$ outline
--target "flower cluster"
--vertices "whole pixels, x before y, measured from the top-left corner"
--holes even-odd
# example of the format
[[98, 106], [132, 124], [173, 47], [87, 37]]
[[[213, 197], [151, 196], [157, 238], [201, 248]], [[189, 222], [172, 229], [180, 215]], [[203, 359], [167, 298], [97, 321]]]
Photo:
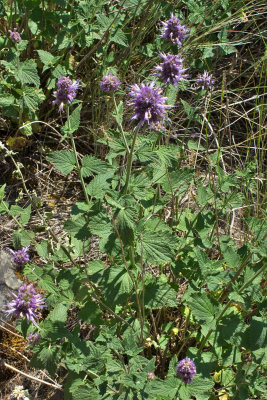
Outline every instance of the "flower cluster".
[[10, 30], [8, 31], [10, 35], [10, 40], [14, 43], [18, 43], [22, 40], [20, 35], [18, 31], [17, 33], [17, 28], [13, 28], [15, 29], [12, 31]]
[[19, 250], [15, 251], [9, 248], [6, 250], [10, 251], [8, 252], [13, 255], [13, 260], [15, 264], [21, 267], [22, 266], [29, 262], [30, 258], [28, 252], [29, 246], [26, 247]]
[[36, 344], [40, 342], [41, 338], [40, 334], [36, 332], [34, 333], [30, 333], [27, 338], [29, 343], [32, 344]]
[[196, 81], [199, 86], [201, 86], [202, 90], [207, 89], [212, 89], [212, 87], [215, 81], [212, 78], [212, 74], [210, 74], [205, 70], [203, 74], [198, 77], [197, 81]]
[[9, 400], [29, 400], [29, 395], [28, 390], [25, 390], [23, 386], [18, 385], [18, 386], [15, 387], [11, 394], [9, 398]]
[[181, 378], [184, 383], [192, 383], [193, 381], [193, 379], [196, 374], [196, 368], [194, 363], [190, 358], [186, 358], [182, 360], [177, 364], [177, 375]]
[[189, 77], [190, 76], [184, 73], [188, 69], [183, 68], [183, 59], [182, 57], [178, 55], [167, 54], [160, 53], [160, 55], [163, 60], [163, 62], [154, 68], [158, 76], [159, 76], [163, 83], [170, 83], [174, 85], [175, 87], [179, 83], [177, 82], [187, 80], [185, 79]]
[[28, 321], [32, 321], [33, 322], [40, 317], [40, 310], [46, 306], [43, 297], [37, 293], [32, 284], [24, 284], [20, 287], [17, 295], [13, 294], [14, 299], [10, 303], [6, 305], [5, 313], [9, 315], [14, 314], [19, 318], [22, 317], [26, 317]]
[[163, 26], [162, 31], [161, 37], [163, 37], [166, 41], [170, 41], [174, 44], [176, 44], [181, 47], [184, 37], [186, 37], [189, 30], [186, 26], [181, 24], [179, 18], [174, 16], [172, 12], [171, 14], [171, 18], [167, 21], [162, 23]]
[[56, 98], [52, 103], [53, 105], [57, 103], [59, 103], [59, 110], [63, 112], [63, 109], [64, 103], [71, 104], [76, 96], [77, 92], [77, 91], [81, 85], [79, 81], [73, 81], [68, 77], [70, 76], [63, 76], [58, 80], [57, 85], [58, 90], [53, 93], [56, 97]]
[[118, 78], [111, 73], [109, 73], [109, 74], [103, 77], [101, 83], [100, 81], [100, 86], [101, 90], [107, 93], [114, 92], [116, 92], [119, 88], [121, 84], [121, 83]]
[[161, 89], [157, 87], [154, 87], [154, 83], [148, 84], [141, 83], [140, 87], [136, 84], [131, 86], [131, 90], [129, 94], [133, 99], [128, 103], [134, 106], [134, 114], [131, 119], [134, 120], [138, 120], [140, 127], [146, 123], [152, 129], [159, 130], [164, 128], [162, 121], [167, 118], [166, 111], [170, 106], [165, 104], [167, 97], [163, 97], [161, 94]]

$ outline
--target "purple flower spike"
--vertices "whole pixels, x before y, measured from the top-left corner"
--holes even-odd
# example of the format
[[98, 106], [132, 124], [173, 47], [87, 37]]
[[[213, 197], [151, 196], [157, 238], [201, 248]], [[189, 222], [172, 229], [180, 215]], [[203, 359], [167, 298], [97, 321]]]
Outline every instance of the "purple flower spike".
[[150, 128], [157, 130], [164, 129], [163, 120], [168, 119], [166, 115], [166, 110], [171, 107], [165, 104], [167, 97], [161, 96], [162, 89], [157, 87], [154, 88], [154, 83], [148, 84], [144, 84], [142, 83], [140, 87], [136, 84], [131, 86], [131, 90], [128, 94], [133, 98], [128, 104], [134, 106], [134, 114], [130, 120], [137, 120], [139, 121], [138, 125], [141, 126], [147, 123]]
[[40, 310], [46, 306], [43, 297], [37, 293], [32, 284], [24, 284], [20, 287], [17, 295], [13, 294], [14, 299], [10, 303], [5, 306], [5, 313], [9, 315], [14, 314], [19, 318], [26, 317], [28, 321], [32, 321], [34, 324], [36, 319], [40, 318]]
[[41, 338], [40, 334], [36, 332], [34, 333], [30, 333], [27, 338], [29, 343], [32, 344], [36, 344], [40, 342]]
[[8, 252], [13, 255], [13, 259], [14, 263], [18, 265], [18, 266], [22, 266], [28, 262], [29, 262], [30, 258], [28, 252], [29, 246], [26, 247], [19, 250], [15, 251], [9, 248], [6, 250], [10, 251]]
[[108, 93], [112, 92], [116, 92], [119, 88], [121, 84], [121, 83], [118, 78], [111, 73], [109, 73], [109, 74], [103, 77], [101, 82], [100, 83], [100, 89], [105, 92]]
[[201, 86], [202, 90], [207, 89], [212, 89], [212, 87], [215, 81], [212, 78], [212, 74], [210, 74], [205, 70], [203, 74], [198, 77], [197, 81], [196, 81], [199, 86]]
[[186, 358], [182, 360], [177, 364], [177, 375], [181, 378], [184, 383], [192, 383], [193, 381], [193, 379], [196, 374], [196, 368], [194, 363], [190, 358]]
[[64, 103], [71, 104], [76, 96], [77, 92], [77, 91], [81, 85], [79, 81], [73, 81], [68, 77], [70, 76], [63, 76], [58, 80], [57, 85], [58, 88], [57, 91], [54, 91], [54, 96], [55, 94], [56, 98], [52, 103], [53, 105], [57, 103], [59, 103], [59, 110], [63, 112], [63, 109]]
[[154, 69], [164, 84], [165, 83], [170, 83], [174, 85], [175, 86], [177, 86], [178, 82], [186, 80], [186, 79], [190, 76], [184, 73], [187, 69], [183, 67], [183, 59], [182, 57], [178, 55], [167, 54], [160, 53], [160, 55], [163, 60], [163, 62], [155, 67]]
[[14, 31], [9, 30], [8, 32], [10, 33], [10, 40], [14, 43], [18, 43], [22, 40], [20, 35], [18, 31], [17, 33], [17, 28], [14, 28]]
[[166, 41], [170, 41], [174, 44], [176, 44], [181, 47], [184, 37], [188, 36], [187, 33], [191, 30], [185, 27], [185, 25], [181, 25], [179, 18], [174, 16], [172, 12], [171, 14], [171, 18], [167, 21], [162, 23], [163, 27], [162, 29], [162, 33], [160, 36], [164, 38]]

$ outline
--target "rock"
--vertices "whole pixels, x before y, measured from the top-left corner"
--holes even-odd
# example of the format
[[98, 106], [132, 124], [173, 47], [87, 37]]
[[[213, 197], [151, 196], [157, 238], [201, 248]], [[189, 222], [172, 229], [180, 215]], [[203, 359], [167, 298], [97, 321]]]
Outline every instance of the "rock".
[[21, 286], [22, 282], [16, 276], [14, 270], [14, 266], [12, 262], [12, 256], [4, 250], [0, 250], [0, 318], [6, 321], [11, 318], [3, 312], [3, 308], [7, 303], [13, 299], [12, 292], [17, 293], [18, 288]]

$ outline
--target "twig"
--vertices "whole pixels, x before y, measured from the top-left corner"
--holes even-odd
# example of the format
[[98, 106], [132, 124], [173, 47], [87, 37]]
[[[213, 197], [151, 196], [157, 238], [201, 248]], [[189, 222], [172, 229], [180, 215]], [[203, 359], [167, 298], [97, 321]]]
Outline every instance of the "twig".
[[30, 379], [34, 380], [38, 382], [62, 391], [63, 390], [61, 385], [53, 384], [38, 378], [31, 375], [27, 374], [12, 366], [5, 362], [6, 361], [1, 360], [1, 364], [7, 368], [12, 370]]

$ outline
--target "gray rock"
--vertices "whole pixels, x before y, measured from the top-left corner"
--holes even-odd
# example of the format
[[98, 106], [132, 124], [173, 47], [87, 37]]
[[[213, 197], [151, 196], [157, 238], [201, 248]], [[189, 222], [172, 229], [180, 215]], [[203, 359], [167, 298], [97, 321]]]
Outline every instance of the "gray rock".
[[3, 250], [0, 250], [0, 318], [6, 321], [10, 318], [3, 312], [3, 308], [7, 303], [11, 301], [13, 297], [11, 292], [17, 293], [18, 288], [21, 286], [22, 282], [16, 277], [13, 263], [12, 262], [12, 256], [8, 253]]

